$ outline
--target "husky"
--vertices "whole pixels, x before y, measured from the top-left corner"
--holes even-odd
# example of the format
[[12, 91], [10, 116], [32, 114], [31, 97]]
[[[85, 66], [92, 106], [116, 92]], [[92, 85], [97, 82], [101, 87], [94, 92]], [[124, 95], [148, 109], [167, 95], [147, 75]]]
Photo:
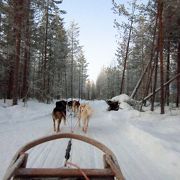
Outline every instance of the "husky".
[[79, 107], [79, 118], [78, 116], [79, 128], [81, 125], [80, 121], [82, 121], [83, 125], [82, 130], [86, 133], [88, 128], [89, 120], [92, 115], [93, 112], [91, 107], [87, 104], [81, 104]]
[[[66, 124], [66, 113], [65, 115], [64, 111], [60, 111], [57, 107], [53, 109], [52, 116], [53, 120], [54, 130], [55, 132], [59, 132], [60, 130], [60, 125], [63, 118], [64, 120], [64, 124]], [[56, 120], [57, 122], [57, 128], [56, 125]]]

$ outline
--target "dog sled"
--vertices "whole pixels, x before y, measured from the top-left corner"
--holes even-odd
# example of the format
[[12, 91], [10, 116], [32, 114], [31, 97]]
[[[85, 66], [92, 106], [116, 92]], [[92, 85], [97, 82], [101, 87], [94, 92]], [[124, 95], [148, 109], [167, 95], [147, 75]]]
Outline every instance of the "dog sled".
[[[120, 167], [116, 158], [114, 154], [111, 150], [101, 143], [95, 140], [88, 137], [71, 133], [58, 133], [60, 134], [56, 134], [44, 137], [31, 142], [19, 149], [13, 158], [4, 176], [3, 180], [12, 180], [10, 179], [17, 180], [60, 180], [80, 180], [84, 179], [89, 180], [113, 180], [115, 179], [120, 180], [124, 180]], [[103, 160], [104, 168], [94, 169], [90, 169], [82, 168], [84, 169], [76, 168], [32, 168], [26, 167], [28, 159], [28, 155], [27, 151], [36, 146], [49, 141], [60, 139], [62, 139], [63, 138], [67, 138], [73, 140], [73, 139], [88, 143], [89, 144], [96, 147], [97, 148], [101, 151], [103, 152]], [[67, 151], [68, 147], [66, 150]]]

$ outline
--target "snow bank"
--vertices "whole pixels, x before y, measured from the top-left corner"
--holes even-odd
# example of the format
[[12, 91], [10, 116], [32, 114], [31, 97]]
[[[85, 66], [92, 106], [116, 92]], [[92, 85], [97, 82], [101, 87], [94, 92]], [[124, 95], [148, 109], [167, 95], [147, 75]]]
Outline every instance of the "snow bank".
[[121, 95], [116, 96], [111, 99], [111, 101], [118, 101], [119, 103], [119, 105], [120, 109], [131, 110], [135, 109], [133, 108], [129, 101], [131, 100], [132, 101], [129, 96], [125, 94], [121, 94]]
[[121, 102], [120, 105], [121, 110], [122, 109], [129, 110], [133, 110], [132, 105], [131, 107], [128, 103], [124, 102]]
[[1, 123], [9, 121], [8, 122], [14, 121], [13, 122], [25, 121], [29, 121], [29, 117], [32, 119], [39, 117], [41, 117], [50, 114], [54, 106], [55, 105], [50, 105], [38, 102], [33, 100], [29, 101], [28, 102], [24, 107], [24, 102], [19, 102], [19, 104], [17, 105], [12, 106], [8, 103], [3, 103], [1, 99], [0, 108], [0, 123]]
[[150, 134], [150, 133], [142, 129], [138, 128], [133, 125], [130, 125], [127, 132], [126, 132], [128, 135], [137, 146], [141, 149], [142, 153], [142, 154], [146, 154], [146, 155], [150, 160], [154, 161], [159, 168], [160, 169], [164, 172], [169, 173], [169, 175], [174, 174], [176, 178], [180, 177], [180, 171], [177, 170], [180, 169], [180, 152], [174, 151], [171, 147], [167, 148], [168, 145], [169, 147], [169, 142], [168, 142], [163, 139], [161, 139], [161, 136], [158, 136], [154, 134]]
[[119, 103], [128, 101], [130, 98], [129, 96], [125, 94], [121, 94], [121, 95], [116, 96], [111, 99], [113, 101], [118, 101]]

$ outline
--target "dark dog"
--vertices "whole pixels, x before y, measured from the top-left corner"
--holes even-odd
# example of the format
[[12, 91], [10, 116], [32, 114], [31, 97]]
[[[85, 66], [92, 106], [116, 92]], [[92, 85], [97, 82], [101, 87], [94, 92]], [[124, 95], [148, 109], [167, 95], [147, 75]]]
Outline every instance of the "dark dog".
[[56, 109], [60, 111], [61, 112], [63, 112], [66, 116], [66, 109], [67, 101], [61, 100], [62, 101], [57, 101], [56, 104]]
[[113, 111], [118, 111], [119, 109], [119, 102], [117, 101], [106, 100], [106, 103], [109, 105], [108, 110], [108, 111], [115, 110]]
[[[59, 101], [56, 102], [56, 107], [54, 109], [52, 113], [53, 122], [54, 126], [54, 131], [58, 132], [60, 130], [59, 127], [60, 129], [60, 124], [63, 118], [64, 120], [64, 124], [66, 124], [66, 106], [67, 102], [63, 100]], [[56, 126], [56, 120], [57, 122], [57, 129]]]
[[72, 110], [74, 113], [78, 113], [79, 108], [80, 104], [80, 102], [76, 100], [74, 100], [72, 106]]
[[72, 100], [70, 101], [67, 102], [68, 109], [72, 109], [73, 101]]
[[[55, 107], [52, 113], [52, 116], [53, 120], [54, 130], [55, 132], [59, 132], [60, 130], [60, 126], [62, 119], [64, 119], [64, 123], [66, 123], [66, 116], [63, 111], [60, 111], [56, 108]], [[57, 129], [56, 126], [56, 120], [57, 122]]]

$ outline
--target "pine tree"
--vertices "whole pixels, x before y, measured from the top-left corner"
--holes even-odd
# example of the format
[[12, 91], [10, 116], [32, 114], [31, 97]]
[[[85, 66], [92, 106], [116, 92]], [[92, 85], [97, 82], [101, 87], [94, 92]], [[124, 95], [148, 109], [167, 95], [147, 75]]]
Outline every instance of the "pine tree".
[[76, 67], [76, 63], [78, 54], [81, 50], [82, 48], [79, 44], [79, 28], [77, 23], [73, 22], [71, 22], [70, 26], [67, 33], [69, 46], [69, 52], [68, 56], [69, 64], [68, 66], [70, 67], [68, 73], [69, 71], [69, 75], [70, 75], [67, 80], [68, 80], [68, 87], [70, 87], [69, 96], [73, 98], [74, 96], [75, 98], [75, 89], [74, 77], [73, 75], [75, 71]]

